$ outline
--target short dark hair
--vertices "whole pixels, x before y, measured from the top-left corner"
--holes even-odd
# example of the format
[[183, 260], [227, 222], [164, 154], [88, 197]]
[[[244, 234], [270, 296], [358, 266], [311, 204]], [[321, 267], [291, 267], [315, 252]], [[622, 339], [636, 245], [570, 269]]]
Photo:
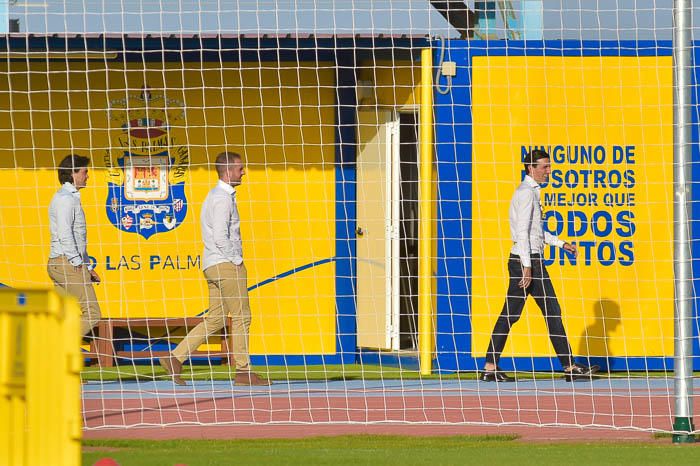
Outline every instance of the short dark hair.
[[529, 174], [528, 167], [531, 166], [535, 166], [540, 159], [546, 158], [550, 158], [550, 156], [545, 150], [541, 149], [532, 149], [524, 158], [523, 162], [526, 174]]
[[84, 168], [88, 167], [90, 163], [90, 158], [83, 156], [74, 154], [70, 154], [63, 159], [59, 164], [57, 168], [59, 182], [63, 184], [67, 182], [72, 184], [74, 181], [72, 175]]
[[215, 165], [217, 173], [220, 178], [224, 172], [225, 167], [230, 164], [238, 160], [242, 160], [242, 156], [235, 152], [226, 151], [218, 154], [215, 160]]

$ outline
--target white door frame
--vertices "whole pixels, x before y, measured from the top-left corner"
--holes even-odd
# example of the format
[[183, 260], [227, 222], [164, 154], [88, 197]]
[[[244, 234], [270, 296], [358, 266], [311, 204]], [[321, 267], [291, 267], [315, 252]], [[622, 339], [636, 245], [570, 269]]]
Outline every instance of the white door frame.
[[391, 174], [388, 178], [391, 184], [389, 204], [387, 211], [391, 213], [389, 221], [388, 235], [390, 246], [387, 250], [388, 260], [390, 264], [390, 272], [391, 283], [389, 287], [391, 298], [387, 311], [389, 315], [388, 320], [391, 324], [388, 330], [389, 345], [392, 350], [398, 351], [400, 347], [400, 248], [400, 211], [401, 201], [400, 142], [400, 120], [397, 112], [393, 112], [392, 119], [390, 126], [391, 138], [389, 144], [391, 169], [387, 172]]
[[[385, 176], [384, 185], [384, 272], [384, 303], [385, 323], [383, 345], [376, 349], [393, 350], [400, 350], [400, 258], [400, 136], [400, 122], [396, 111], [388, 112], [382, 109], [376, 109], [378, 130], [384, 132], [382, 140], [386, 141], [383, 150]], [[388, 121], [380, 121], [379, 113], [383, 113]], [[362, 189], [362, 180], [358, 178], [358, 190]], [[361, 219], [358, 219], [358, 228], [362, 228]], [[363, 141], [358, 141], [358, 148]], [[358, 267], [358, 274], [362, 269]], [[360, 339], [358, 334], [358, 345]], [[358, 128], [358, 138], [360, 133]], [[361, 237], [356, 240], [361, 241]]]

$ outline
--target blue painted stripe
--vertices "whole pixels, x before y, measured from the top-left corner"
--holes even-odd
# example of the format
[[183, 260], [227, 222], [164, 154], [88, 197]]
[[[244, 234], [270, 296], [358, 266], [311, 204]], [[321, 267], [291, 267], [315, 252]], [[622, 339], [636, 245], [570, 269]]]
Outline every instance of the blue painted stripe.
[[[262, 281], [252, 286], [248, 287], [248, 292], [270, 283], [280, 279], [310, 268], [320, 265], [336, 261], [336, 257], [331, 257], [300, 266], [287, 271]], [[142, 351], [147, 351], [153, 348], [154, 345], [163, 344], [171, 345], [171, 347], [174, 347], [167, 338], [163, 337], [151, 338], [145, 349], [139, 349]], [[207, 313], [209, 309], [206, 309], [196, 315], [198, 317], [202, 317]], [[181, 327], [177, 327], [174, 329], [170, 329], [169, 332], [171, 332]], [[144, 338], [148, 338], [145, 335]]]
[[[253, 290], [285, 277], [289, 276], [293, 274], [316, 266], [335, 261], [336, 259], [335, 257], [331, 257], [300, 266], [267, 279], [247, 288], [249, 292]], [[200, 317], [207, 313], [209, 309], [206, 309], [195, 316]]]
[[357, 144], [356, 124], [357, 104], [355, 89], [357, 85], [357, 71], [358, 59], [357, 50], [337, 50], [335, 56], [337, 73], [336, 82], [335, 151], [335, 248], [336, 264], [335, 268], [336, 318], [336, 352], [343, 364], [356, 362], [357, 338], [356, 315], [356, 239], [355, 235], [356, 223], [356, 187], [357, 173], [356, 168]]
[[[672, 371], [674, 366], [673, 356], [614, 356], [602, 357], [574, 355], [575, 362], [586, 364], [599, 364], [603, 371], [639, 371], [643, 372], [658, 371]], [[499, 362], [499, 366], [506, 371], [541, 372], [555, 372], [563, 370], [560, 361], [555, 357], [538, 356], [528, 357], [504, 357]], [[463, 352], [448, 354], [439, 354], [433, 369], [438, 373], [468, 372], [482, 370], [486, 359], [482, 356], [474, 357]], [[700, 367], [698, 358], [693, 358], [694, 371]]]
[[249, 287], [248, 286], [248, 291], [251, 291], [275, 281], [293, 274], [313, 267], [327, 263], [333, 262], [337, 259], [335, 257], [331, 257], [300, 266], [267, 279]]

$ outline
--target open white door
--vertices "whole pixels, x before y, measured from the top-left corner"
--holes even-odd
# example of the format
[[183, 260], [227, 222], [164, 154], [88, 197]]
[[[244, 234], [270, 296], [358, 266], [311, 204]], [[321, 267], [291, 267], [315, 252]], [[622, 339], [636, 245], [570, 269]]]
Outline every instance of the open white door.
[[357, 196], [357, 334], [359, 347], [382, 349], [399, 349], [399, 288], [398, 251], [399, 194], [399, 142], [398, 133], [399, 123], [393, 112], [380, 110], [358, 111]]

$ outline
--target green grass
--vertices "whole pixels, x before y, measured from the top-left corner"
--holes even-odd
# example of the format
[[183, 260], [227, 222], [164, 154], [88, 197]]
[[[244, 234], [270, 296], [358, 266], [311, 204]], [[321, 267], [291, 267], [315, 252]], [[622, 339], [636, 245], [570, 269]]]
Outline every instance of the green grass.
[[[301, 366], [272, 366], [265, 368], [254, 368], [257, 372], [274, 380], [353, 380], [408, 379], [417, 379], [421, 377], [418, 371], [401, 370], [400, 368], [380, 366], [352, 364], [351, 365]], [[142, 366], [125, 365], [110, 368], [88, 367], [83, 370], [82, 375], [84, 379], [109, 381], [118, 380], [152, 380], [165, 379], [165, 373], [160, 366]], [[191, 366], [185, 365], [183, 369], [183, 378], [197, 380], [231, 380], [235, 374], [235, 369], [231, 366], [211, 365], [213, 366], [199, 365]], [[464, 378], [475, 378], [475, 374], [463, 374]], [[441, 377], [457, 378], [456, 374]], [[426, 378], [439, 378], [439, 375], [431, 375]]]
[[405, 437], [397, 436], [365, 436], [318, 437], [301, 439], [209, 440], [172, 440], [164, 441], [90, 440], [83, 443], [83, 465], [91, 465], [103, 456], [113, 458], [122, 466], [150, 466], [184, 464], [189, 466], [204, 465], [328, 465], [332, 466], [355, 465], [468, 465], [515, 464], [520, 466], [552, 464], [571, 465], [693, 465], [700, 464], [700, 446], [673, 446], [670, 442], [566, 443], [526, 443], [517, 441], [517, 436]]
[[[281, 366], [260, 367], [255, 369], [273, 380], [283, 381], [290, 380], [399, 380], [433, 379], [452, 380], [458, 379], [467, 380], [474, 380], [478, 375], [474, 372], [422, 375], [417, 371], [388, 366], [352, 364], [345, 365]], [[107, 381], [122, 380], [127, 381], [140, 380], [144, 381], [155, 380], [165, 380], [165, 374], [160, 366], [140, 365], [123, 365], [110, 368], [88, 367], [82, 371], [83, 379], [95, 381]], [[192, 366], [186, 365], [183, 369], [184, 378], [195, 380], [230, 380], [236, 372], [231, 366], [211, 365], [198, 365]], [[619, 372], [608, 375], [612, 378], [643, 377], [667, 377], [673, 374], [662, 372]], [[534, 379], [561, 378], [561, 374], [520, 372], [517, 375], [520, 380]]]

